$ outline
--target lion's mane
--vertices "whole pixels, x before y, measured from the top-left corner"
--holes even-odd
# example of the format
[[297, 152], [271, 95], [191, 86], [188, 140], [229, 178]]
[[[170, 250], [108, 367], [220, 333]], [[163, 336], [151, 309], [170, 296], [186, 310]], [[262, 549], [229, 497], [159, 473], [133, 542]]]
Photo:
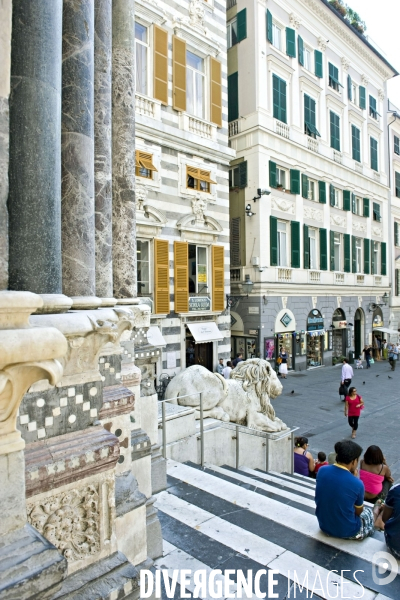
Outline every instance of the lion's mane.
[[239, 363], [231, 372], [230, 379], [241, 381], [245, 392], [249, 391], [253, 388], [260, 400], [261, 412], [273, 420], [275, 417], [275, 412], [270, 402], [271, 390], [271, 376], [272, 368], [268, 362], [262, 359], [254, 358]]

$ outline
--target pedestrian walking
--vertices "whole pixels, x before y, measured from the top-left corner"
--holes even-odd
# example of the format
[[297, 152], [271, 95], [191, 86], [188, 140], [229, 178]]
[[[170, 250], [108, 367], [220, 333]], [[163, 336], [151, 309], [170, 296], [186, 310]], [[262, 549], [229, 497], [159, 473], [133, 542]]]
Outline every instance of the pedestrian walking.
[[353, 375], [354, 375], [352, 367], [349, 364], [347, 359], [343, 359], [342, 373], [341, 375], [342, 377], [340, 382], [348, 388], [349, 388], [351, 384]]
[[279, 356], [280, 361], [279, 366], [279, 372], [282, 378], [287, 378], [288, 368], [288, 355], [285, 349], [283, 348], [280, 353]]
[[370, 363], [372, 350], [371, 346], [367, 346], [367, 344], [364, 348], [363, 353], [364, 351], [365, 358], [367, 365], [367, 367], [365, 368], [369, 369], [370, 367]]
[[391, 370], [394, 371], [396, 366], [396, 364], [398, 357], [398, 349], [396, 345], [392, 344], [389, 349], [389, 363], [391, 367]]
[[348, 416], [348, 422], [352, 430], [351, 438], [352, 436], [353, 440], [356, 436], [356, 432], [358, 428], [358, 422], [360, 415], [361, 411], [364, 407], [362, 396], [358, 395], [355, 387], [350, 387], [348, 397], [347, 395], [345, 399], [345, 406], [344, 413], [347, 418]]
[[232, 367], [234, 368], [236, 367], [238, 363], [243, 361], [243, 355], [242, 353], [238, 353], [236, 357], [232, 362]]
[[388, 344], [386, 339], [383, 340], [382, 349], [382, 355], [384, 360], [387, 360], [388, 356]]
[[232, 370], [232, 365], [231, 361], [227, 361], [227, 365], [226, 366], [223, 370], [223, 377], [226, 379], [230, 379], [230, 375]]

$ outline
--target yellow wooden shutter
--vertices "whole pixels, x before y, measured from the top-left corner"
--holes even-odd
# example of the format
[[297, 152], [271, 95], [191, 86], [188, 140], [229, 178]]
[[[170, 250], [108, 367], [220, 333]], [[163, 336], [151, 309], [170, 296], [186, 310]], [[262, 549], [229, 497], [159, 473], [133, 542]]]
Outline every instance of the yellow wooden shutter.
[[215, 123], [217, 126], [222, 127], [222, 86], [221, 67], [221, 63], [212, 57], [210, 59], [211, 83], [211, 93], [210, 97], [211, 107], [211, 122]]
[[155, 301], [155, 314], [169, 314], [170, 310], [169, 275], [169, 243], [165, 240], [156, 239], [154, 246], [154, 269], [155, 291], [154, 295]]
[[175, 241], [174, 244], [174, 267], [175, 285], [174, 289], [175, 305], [175, 313], [184, 313], [189, 311], [189, 299], [188, 276], [188, 243]]
[[157, 99], [167, 106], [168, 103], [168, 32], [156, 25], [154, 25], [154, 98]]
[[176, 36], [173, 36], [173, 108], [179, 111], [186, 111], [186, 42]]
[[224, 286], [224, 246], [212, 246], [212, 311], [223, 311], [225, 307]]

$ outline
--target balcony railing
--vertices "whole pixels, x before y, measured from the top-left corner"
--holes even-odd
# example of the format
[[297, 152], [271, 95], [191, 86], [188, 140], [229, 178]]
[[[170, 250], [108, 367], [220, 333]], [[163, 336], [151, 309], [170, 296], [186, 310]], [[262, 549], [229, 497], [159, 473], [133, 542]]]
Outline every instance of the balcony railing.
[[307, 145], [308, 149], [314, 152], [318, 153], [319, 148], [319, 144], [318, 140], [311, 137], [307, 136]]
[[193, 116], [189, 116], [189, 131], [198, 135], [201, 137], [208, 139], [212, 139], [212, 128], [211, 124], [207, 122], [197, 118]]
[[338, 163], [338, 164], [342, 164], [342, 156], [341, 152], [339, 152], [335, 150], [333, 150], [333, 155], [334, 161]]
[[237, 120], [235, 121], [233, 121], [228, 124], [228, 136], [231, 137], [238, 134], [239, 132], [239, 121]]
[[335, 275], [335, 284], [344, 284], [345, 278], [345, 274], [343, 273], [336, 272]]
[[321, 279], [321, 272], [319, 271], [309, 271], [309, 282], [312, 283], [320, 283]]
[[380, 174], [374, 171], [373, 175], [374, 179], [378, 182], [382, 181], [381, 180]]
[[291, 282], [292, 280], [292, 269], [288, 268], [278, 268], [278, 281], [281, 282]]
[[275, 121], [276, 125], [275, 129], [277, 134], [287, 139], [289, 139], [289, 126], [286, 124], [280, 121], [277, 120]]
[[364, 285], [365, 281], [365, 276], [363, 275], [357, 275], [356, 281], [357, 285]]
[[230, 278], [231, 282], [240, 282], [241, 280], [241, 269], [239, 268], [237, 269], [231, 269], [230, 272]]
[[135, 105], [136, 113], [140, 115], [147, 116], [154, 118], [156, 117], [156, 102], [152, 99], [142, 95], [136, 93], [135, 98]]
[[378, 286], [382, 285], [382, 277], [380, 276], [375, 276], [374, 279], [374, 284]]
[[237, 0], [227, 0], [227, 9], [229, 9], [233, 7], [234, 6], [236, 6], [237, 2]]

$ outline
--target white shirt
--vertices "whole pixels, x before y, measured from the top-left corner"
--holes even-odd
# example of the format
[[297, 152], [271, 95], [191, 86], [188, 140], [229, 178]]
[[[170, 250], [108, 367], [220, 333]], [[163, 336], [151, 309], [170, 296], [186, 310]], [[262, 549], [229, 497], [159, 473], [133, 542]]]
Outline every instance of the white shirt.
[[353, 370], [351, 366], [347, 363], [344, 363], [342, 367], [342, 382], [347, 379], [352, 379], [353, 375]]
[[223, 375], [225, 379], [230, 379], [230, 374], [232, 370], [232, 368], [228, 366], [226, 366], [223, 370]]

